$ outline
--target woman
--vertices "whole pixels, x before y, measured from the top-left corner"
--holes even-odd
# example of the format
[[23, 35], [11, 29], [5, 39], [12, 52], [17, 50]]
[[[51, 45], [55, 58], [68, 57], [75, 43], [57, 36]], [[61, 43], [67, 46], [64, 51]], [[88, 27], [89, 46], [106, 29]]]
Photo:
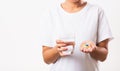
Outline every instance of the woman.
[[[43, 46], [43, 55], [44, 61], [48, 64], [53, 64], [51, 68], [51, 71], [98, 71], [98, 61], [103, 61], [106, 59], [108, 52], [108, 43], [109, 41], [112, 37], [110, 29], [105, 15], [104, 12], [99, 6], [93, 5], [90, 4], [81, 0], [65, 0], [65, 1], [51, 11], [49, 17], [50, 17], [49, 20], [50, 20], [47, 24], [50, 26], [47, 28], [45, 28], [44, 33], [46, 30], [46, 33], [44, 37], [46, 39], [44, 39], [42, 44]], [[68, 33], [74, 33], [75, 35], [75, 41], [74, 43], [68, 42], [66, 42], [56, 37], [60, 34], [64, 34]], [[71, 46], [70, 45], [74, 46], [74, 50], [72, 54], [68, 55], [64, 54], [63, 52], [68, 50], [67, 46]]]

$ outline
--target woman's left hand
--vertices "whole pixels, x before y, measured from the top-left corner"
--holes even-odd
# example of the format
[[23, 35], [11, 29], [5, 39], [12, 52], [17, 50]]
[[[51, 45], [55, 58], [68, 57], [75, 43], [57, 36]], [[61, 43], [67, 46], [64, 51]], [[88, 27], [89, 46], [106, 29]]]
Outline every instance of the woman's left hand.
[[96, 50], [97, 47], [95, 43], [91, 41], [86, 41], [82, 42], [80, 46], [80, 50], [85, 53], [90, 53]]

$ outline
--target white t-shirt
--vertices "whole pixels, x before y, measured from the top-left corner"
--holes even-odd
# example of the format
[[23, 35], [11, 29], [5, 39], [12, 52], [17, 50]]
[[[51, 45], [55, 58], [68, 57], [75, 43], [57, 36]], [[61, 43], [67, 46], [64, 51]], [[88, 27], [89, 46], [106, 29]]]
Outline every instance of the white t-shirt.
[[51, 46], [51, 47], [55, 46], [57, 37], [62, 34], [66, 35], [66, 33], [74, 33], [75, 35], [75, 44], [74, 53], [72, 55], [64, 57], [62, 57], [55, 62], [57, 63], [52, 64], [51, 70], [49, 71], [98, 71], [98, 62], [94, 59], [88, 54], [84, 53], [80, 51], [80, 46], [81, 42], [88, 40], [90, 40], [96, 43], [98, 43], [106, 39], [111, 39], [112, 37], [111, 31], [107, 20], [103, 10], [98, 6], [87, 3], [87, 4], [81, 11], [73, 13], [69, 13], [63, 10], [61, 6], [60, 5], [55, 8], [51, 11], [48, 13], [50, 13], [46, 20], [45, 21], [44, 25], [47, 25], [44, 27], [46, 27], [43, 31], [43, 36], [41, 44], [44, 45]]

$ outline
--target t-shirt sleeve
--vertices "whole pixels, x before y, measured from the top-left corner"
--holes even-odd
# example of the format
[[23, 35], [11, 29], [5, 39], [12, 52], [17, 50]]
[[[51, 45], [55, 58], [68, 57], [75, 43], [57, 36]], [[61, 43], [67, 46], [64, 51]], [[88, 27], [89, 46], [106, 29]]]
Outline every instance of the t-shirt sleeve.
[[112, 33], [110, 27], [108, 23], [108, 21], [103, 10], [101, 9], [99, 10], [98, 23], [98, 30], [97, 35], [98, 33], [97, 39], [97, 43], [101, 42], [102, 41], [107, 39], [111, 40], [113, 37], [112, 38]]
[[41, 24], [40, 29], [41, 27], [40, 34], [40, 45], [42, 46], [46, 46], [53, 47], [53, 34], [52, 27], [50, 19], [50, 16], [49, 15], [45, 13], [46, 14], [42, 16], [40, 24]]

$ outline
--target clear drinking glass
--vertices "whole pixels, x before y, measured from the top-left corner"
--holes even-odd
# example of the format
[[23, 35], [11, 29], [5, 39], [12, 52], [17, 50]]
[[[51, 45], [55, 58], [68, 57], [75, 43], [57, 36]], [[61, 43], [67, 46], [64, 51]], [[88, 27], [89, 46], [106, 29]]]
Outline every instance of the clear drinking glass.
[[[68, 34], [64, 33], [66, 34], [62, 35], [59, 36], [59, 40], [61, 40], [65, 42], [70, 43], [70, 45], [66, 46], [67, 50], [62, 52], [63, 54], [67, 55], [71, 55], [73, 53], [75, 42], [75, 34], [73, 33], [66, 33]], [[63, 46], [62, 48], [64, 48]]]

